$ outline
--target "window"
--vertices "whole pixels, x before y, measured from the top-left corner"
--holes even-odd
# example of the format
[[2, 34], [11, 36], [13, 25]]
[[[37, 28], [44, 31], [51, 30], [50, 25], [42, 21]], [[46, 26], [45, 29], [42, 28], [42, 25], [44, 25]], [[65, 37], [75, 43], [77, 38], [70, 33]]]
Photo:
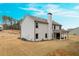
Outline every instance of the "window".
[[55, 29], [55, 24], [54, 26], [54, 31]]
[[58, 29], [61, 29], [61, 25], [60, 28]]
[[36, 33], [35, 38], [38, 39], [38, 33]]
[[45, 38], [47, 38], [47, 32], [45, 35]]
[[35, 26], [37, 29], [38, 27], [38, 23], [36, 21]]

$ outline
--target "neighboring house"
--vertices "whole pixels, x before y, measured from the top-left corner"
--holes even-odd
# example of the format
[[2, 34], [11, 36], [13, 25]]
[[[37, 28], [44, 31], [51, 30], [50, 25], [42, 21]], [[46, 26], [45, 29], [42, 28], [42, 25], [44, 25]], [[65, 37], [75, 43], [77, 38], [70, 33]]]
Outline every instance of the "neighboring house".
[[3, 25], [0, 24], [0, 31], [4, 30], [3, 29]]
[[72, 29], [70, 29], [68, 30], [70, 35], [79, 35], [79, 27]]
[[21, 23], [21, 38], [23, 38], [30, 41], [35, 41], [48, 40], [57, 39], [61, 39], [62, 35], [61, 29], [62, 25], [58, 23], [53, 20], [52, 19], [52, 14], [50, 13], [48, 13], [48, 19], [43, 19], [38, 17], [32, 16], [26, 16], [22, 22]]

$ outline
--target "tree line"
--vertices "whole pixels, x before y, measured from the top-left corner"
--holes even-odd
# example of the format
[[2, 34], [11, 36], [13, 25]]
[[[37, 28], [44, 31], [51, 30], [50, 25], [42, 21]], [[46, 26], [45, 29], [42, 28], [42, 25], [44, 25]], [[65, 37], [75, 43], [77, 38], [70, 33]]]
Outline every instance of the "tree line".
[[21, 23], [20, 19], [19, 21], [9, 16], [2, 16], [3, 24], [3, 29], [6, 30], [10, 30], [8, 29], [13, 30], [19, 30], [20, 28], [20, 21]]

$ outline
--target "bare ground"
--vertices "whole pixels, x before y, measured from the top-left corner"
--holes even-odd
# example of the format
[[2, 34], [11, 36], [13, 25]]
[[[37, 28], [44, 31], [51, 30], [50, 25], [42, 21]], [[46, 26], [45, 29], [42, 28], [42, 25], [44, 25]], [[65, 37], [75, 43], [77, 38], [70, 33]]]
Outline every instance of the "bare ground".
[[[5, 31], [0, 31], [0, 55], [3, 56], [35, 56], [33, 55], [37, 56], [38, 55], [39, 56], [46, 55], [50, 52], [60, 48], [64, 48], [64, 47], [68, 46], [73, 42], [79, 41], [79, 37], [71, 36], [70, 35], [70, 40], [54, 40], [48, 41], [34, 42], [24, 41], [20, 39], [18, 39], [20, 35], [19, 31], [15, 30], [14, 31], [8, 30], [3, 30]], [[76, 40], [73, 39], [74, 37], [75, 39]]]

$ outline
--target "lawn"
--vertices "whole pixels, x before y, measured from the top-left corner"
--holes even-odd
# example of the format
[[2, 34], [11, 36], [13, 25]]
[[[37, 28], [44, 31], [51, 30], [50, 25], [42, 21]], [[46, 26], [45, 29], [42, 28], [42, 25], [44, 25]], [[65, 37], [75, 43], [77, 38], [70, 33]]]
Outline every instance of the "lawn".
[[[20, 35], [19, 31], [15, 30], [11, 31], [13, 30], [3, 30], [5, 31], [0, 31], [0, 55], [3, 56], [44, 56], [48, 55], [46, 56], [50, 55], [54, 55], [56, 54], [52, 54], [55, 53], [52, 51], [56, 51], [60, 49], [60, 50], [65, 49], [71, 49], [72, 47], [75, 48], [71, 50], [74, 51], [76, 51], [74, 49], [79, 49], [74, 46], [79, 46], [78, 41], [79, 41], [77, 37], [79, 36], [75, 37], [76, 36], [71, 36], [69, 40], [52, 40], [48, 41], [34, 42], [24, 41], [20, 39], [19, 40]], [[61, 55], [62, 54], [58, 54], [56, 55]], [[71, 48], [69, 48], [70, 46]]]
[[48, 53], [47, 55], [50, 56], [79, 56], [79, 42], [75, 42], [70, 45], [63, 48], [57, 49]]

